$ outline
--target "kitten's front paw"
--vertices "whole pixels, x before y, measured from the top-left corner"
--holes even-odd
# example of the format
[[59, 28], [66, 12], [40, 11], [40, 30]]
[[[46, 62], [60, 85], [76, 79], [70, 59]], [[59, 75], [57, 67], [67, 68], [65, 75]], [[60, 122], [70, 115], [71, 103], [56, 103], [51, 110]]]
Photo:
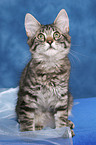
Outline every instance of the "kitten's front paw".
[[36, 126], [35, 125], [35, 130], [42, 130], [43, 128], [43, 126], [38, 126], [40, 125]]
[[28, 126], [25, 124], [20, 124], [20, 130], [21, 132], [30, 131], [35, 131], [35, 129], [33, 125], [29, 126]]

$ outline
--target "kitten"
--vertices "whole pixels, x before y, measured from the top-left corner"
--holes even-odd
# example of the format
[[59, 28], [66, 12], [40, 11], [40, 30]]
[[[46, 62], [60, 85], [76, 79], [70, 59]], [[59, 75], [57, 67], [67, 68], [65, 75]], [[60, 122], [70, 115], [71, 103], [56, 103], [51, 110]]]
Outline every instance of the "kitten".
[[[32, 58], [23, 71], [20, 83], [16, 108], [17, 117], [20, 124], [20, 130], [23, 131], [32, 131], [41, 129], [45, 127], [58, 128], [66, 126], [68, 126], [72, 129], [75, 125], [69, 120], [68, 119], [68, 114], [71, 110], [72, 106], [72, 102], [73, 100], [71, 95], [68, 90], [69, 77], [70, 73], [70, 63], [67, 55], [68, 55], [70, 48], [71, 42], [69, 34], [69, 20], [66, 12], [63, 8], [59, 13], [53, 24], [47, 25], [42, 25], [30, 14], [26, 14], [25, 19], [25, 25], [26, 33], [28, 37], [28, 43], [30, 47], [30, 51], [32, 54]], [[74, 133], [72, 130], [72, 135], [74, 135]]]

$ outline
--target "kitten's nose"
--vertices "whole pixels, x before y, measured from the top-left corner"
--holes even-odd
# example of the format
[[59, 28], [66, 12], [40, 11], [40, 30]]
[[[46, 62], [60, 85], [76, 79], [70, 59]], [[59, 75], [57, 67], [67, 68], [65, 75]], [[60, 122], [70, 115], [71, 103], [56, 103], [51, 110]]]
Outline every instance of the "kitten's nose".
[[53, 42], [53, 39], [50, 37], [48, 37], [46, 41], [47, 41], [48, 44], [49, 42], [50, 46]]
[[51, 45], [53, 42], [53, 40], [48, 40], [47, 43], [49, 43]]

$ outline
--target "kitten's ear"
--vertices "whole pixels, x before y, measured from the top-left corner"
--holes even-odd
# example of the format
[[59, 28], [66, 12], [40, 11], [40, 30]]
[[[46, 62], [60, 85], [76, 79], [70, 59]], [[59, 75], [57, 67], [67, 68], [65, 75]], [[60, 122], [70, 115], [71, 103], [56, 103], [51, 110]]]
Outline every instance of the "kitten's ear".
[[38, 29], [39, 29], [41, 25], [31, 14], [27, 13], [25, 17], [25, 25], [26, 33], [28, 37], [33, 37]]
[[69, 19], [67, 14], [65, 10], [63, 9], [62, 9], [57, 16], [54, 22], [55, 26], [61, 30], [61, 32], [65, 33], [68, 32], [69, 32]]

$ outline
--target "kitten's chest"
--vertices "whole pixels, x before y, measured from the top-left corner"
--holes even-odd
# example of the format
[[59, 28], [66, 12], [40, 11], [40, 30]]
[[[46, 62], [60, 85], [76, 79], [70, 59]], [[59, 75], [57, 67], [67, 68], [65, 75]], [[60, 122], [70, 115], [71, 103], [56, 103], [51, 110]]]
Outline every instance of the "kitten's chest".
[[65, 78], [64, 75], [65, 74], [59, 75], [58, 76], [54, 74], [53, 76], [47, 75], [49, 76], [45, 75], [41, 77], [40, 75], [38, 78], [38, 83], [40, 84], [40, 88], [36, 93], [38, 97], [36, 98], [38, 98], [37, 101], [38, 106], [42, 109], [49, 110], [47, 109], [51, 110], [50, 109], [55, 107], [56, 103], [59, 101], [62, 96], [62, 94], [66, 93], [67, 91], [67, 83], [64, 78]]
[[49, 111], [50, 112], [52, 108], [55, 108], [56, 103], [59, 99], [59, 94], [58, 96], [57, 89], [55, 87], [51, 86], [50, 87], [46, 86], [47, 87], [41, 87], [40, 91], [37, 92], [37, 97], [38, 95], [37, 102], [39, 109], [41, 109], [43, 111]]

